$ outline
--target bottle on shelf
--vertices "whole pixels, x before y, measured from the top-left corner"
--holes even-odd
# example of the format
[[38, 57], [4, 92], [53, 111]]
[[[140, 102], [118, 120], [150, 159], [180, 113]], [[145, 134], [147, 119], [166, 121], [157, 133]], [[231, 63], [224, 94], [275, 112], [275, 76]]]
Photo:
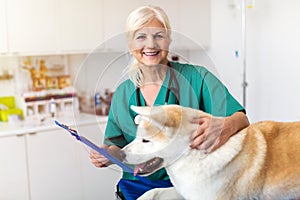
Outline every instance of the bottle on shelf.
[[50, 107], [49, 105], [50, 111], [50, 113], [52, 118], [55, 117], [56, 113], [56, 104], [54, 98], [51, 98], [50, 103]]
[[98, 91], [95, 95], [95, 109], [96, 115], [102, 115], [102, 106], [101, 97], [99, 92]]

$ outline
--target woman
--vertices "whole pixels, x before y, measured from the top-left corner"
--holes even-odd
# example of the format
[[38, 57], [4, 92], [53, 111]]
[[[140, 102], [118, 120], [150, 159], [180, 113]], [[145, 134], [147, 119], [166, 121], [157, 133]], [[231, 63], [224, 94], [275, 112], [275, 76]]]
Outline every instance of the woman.
[[[114, 94], [105, 134], [104, 146], [108, 151], [117, 156], [119, 150], [129, 143], [135, 138], [136, 126], [134, 122], [135, 113], [130, 110], [130, 105], [147, 106], [170, 104], [177, 104], [202, 110], [218, 117], [196, 119], [194, 122], [199, 124], [197, 131], [191, 135], [191, 142], [190, 147], [210, 153], [218, 148], [227, 141], [230, 137], [250, 124], [249, 123], [244, 108], [233, 98], [223, 84], [211, 73], [203, 67], [168, 61], [169, 46], [171, 42], [171, 27], [167, 16], [161, 8], [153, 6], [143, 6], [133, 11], [129, 16], [127, 20], [126, 33], [129, 48], [135, 60], [132, 63], [128, 72], [130, 78], [122, 83], [117, 89]], [[136, 199], [146, 191], [154, 187], [168, 187], [172, 186], [166, 173], [164, 168], [146, 178], [154, 182], [153, 186], [145, 185], [130, 173], [123, 172], [123, 177], [118, 184], [126, 199]], [[104, 167], [111, 164], [109, 160], [92, 150], [90, 157], [93, 164], [97, 167]]]

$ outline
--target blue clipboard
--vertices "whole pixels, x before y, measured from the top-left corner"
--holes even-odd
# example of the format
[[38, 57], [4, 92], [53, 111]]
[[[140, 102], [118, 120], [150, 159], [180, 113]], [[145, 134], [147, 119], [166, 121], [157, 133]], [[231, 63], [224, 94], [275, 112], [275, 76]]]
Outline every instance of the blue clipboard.
[[[134, 171], [128, 166], [117, 159], [109, 154], [107, 150], [98, 146], [83, 136], [80, 136], [76, 130], [71, 128], [70, 127], [55, 120], [55, 124], [64, 129], [68, 132], [78, 140], [91, 148], [104, 156], [112, 162], [120, 167], [125, 171], [134, 175]], [[151, 184], [151, 182], [147, 179], [144, 177], [137, 175], [135, 175], [139, 180], [147, 184]]]

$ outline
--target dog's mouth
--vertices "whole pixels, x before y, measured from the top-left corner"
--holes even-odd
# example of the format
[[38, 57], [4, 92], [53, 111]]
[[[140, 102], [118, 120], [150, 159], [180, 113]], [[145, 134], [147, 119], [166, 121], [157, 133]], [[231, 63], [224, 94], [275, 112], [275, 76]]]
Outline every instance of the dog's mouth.
[[156, 171], [157, 170], [161, 167], [163, 163], [163, 159], [158, 157], [153, 158], [143, 163], [136, 165], [135, 164], [134, 172], [134, 176], [138, 175], [136, 174], [144, 176], [149, 175]]

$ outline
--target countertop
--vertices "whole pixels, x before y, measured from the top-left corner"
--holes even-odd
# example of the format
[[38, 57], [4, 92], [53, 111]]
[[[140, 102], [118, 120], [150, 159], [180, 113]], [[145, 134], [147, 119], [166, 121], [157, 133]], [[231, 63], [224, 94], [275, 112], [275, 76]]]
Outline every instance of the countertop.
[[17, 122], [0, 122], [0, 137], [15, 136], [45, 131], [57, 129], [61, 129], [54, 123], [55, 119], [61, 123], [66, 124], [72, 127], [72, 128], [76, 128], [77, 126], [93, 124], [102, 123], [106, 123], [107, 121], [107, 116], [98, 116], [90, 114], [82, 113], [79, 113], [75, 114], [62, 116], [55, 118], [47, 117], [31, 119], [27, 119]]

